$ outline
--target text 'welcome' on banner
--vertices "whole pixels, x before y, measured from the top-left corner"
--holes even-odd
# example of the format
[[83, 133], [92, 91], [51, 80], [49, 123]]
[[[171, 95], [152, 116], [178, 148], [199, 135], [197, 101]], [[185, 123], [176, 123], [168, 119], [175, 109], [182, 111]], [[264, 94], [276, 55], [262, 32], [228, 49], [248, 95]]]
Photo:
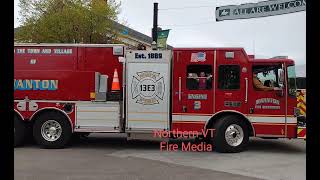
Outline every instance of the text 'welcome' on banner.
[[285, 14], [297, 12], [306, 10], [306, 0], [271, 0], [269, 1], [265, 1], [257, 3], [250, 3], [239, 5], [232, 5], [217, 7], [215, 13], [216, 17], [216, 21], [230, 20], [239, 19], [243, 19], [263, 17], [270, 16]]

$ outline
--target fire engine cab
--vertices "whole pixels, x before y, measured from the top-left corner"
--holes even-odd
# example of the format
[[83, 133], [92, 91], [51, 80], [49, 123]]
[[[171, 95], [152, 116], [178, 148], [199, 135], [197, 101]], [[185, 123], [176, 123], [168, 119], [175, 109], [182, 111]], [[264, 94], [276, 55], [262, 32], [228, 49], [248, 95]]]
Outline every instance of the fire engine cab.
[[36, 142], [44, 148], [63, 148], [71, 139], [72, 135], [95, 133], [125, 133], [128, 139], [155, 139], [153, 131], [203, 132], [208, 129], [213, 129], [213, 136], [202, 138], [205, 142], [213, 143], [214, 150], [221, 152], [239, 152], [245, 149], [249, 141], [249, 137], [276, 138], [297, 138], [296, 97], [295, 69], [293, 60], [287, 59], [255, 59], [251, 56], [247, 55], [243, 48], [176, 48], [172, 50], [126, 50], [122, 44], [16, 44], [14, 50], [14, 112], [15, 146], [22, 145], [28, 135], [32, 135]]

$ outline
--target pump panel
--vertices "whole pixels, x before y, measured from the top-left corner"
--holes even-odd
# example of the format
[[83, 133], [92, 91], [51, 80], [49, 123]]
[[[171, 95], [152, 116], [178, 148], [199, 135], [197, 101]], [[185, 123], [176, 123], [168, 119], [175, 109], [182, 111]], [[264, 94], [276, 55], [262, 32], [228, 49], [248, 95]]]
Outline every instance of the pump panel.
[[126, 109], [127, 131], [147, 131], [159, 129], [165, 130], [169, 129], [170, 119], [169, 121], [170, 85], [170, 71], [171, 51], [131, 51], [126, 54], [126, 96], [127, 107]]

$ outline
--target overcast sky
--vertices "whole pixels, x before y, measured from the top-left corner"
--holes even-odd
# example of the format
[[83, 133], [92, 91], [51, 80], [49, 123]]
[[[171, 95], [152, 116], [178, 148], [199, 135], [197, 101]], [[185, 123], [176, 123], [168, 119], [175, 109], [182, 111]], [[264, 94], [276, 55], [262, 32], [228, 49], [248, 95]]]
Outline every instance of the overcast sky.
[[[125, 22], [131, 28], [150, 36], [153, 23], [153, 2], [159, 2], [159, 7], [158, 24], [163, 29], [171, 29], [168, 40], [168, 44], [177, 47], [244, 47], [248, 54], [256, 54], [257, 57], [266, 58], [277, 56], [288, 56], [296, 61], [296, 64], [305, 64], [306, 60], [306, 11], [268, 17], [250, 19], [222, 21], [218, 22], [215, 21], [215, 11], [216, 7], [227, 5], [235, 5], [253, 2], [259, 2], [263, 0], [156, 0], [121, 0], [121, 12], [119, 16], [120, 22]], [[15, 27], [19, 26], [18, 18], [19, 16], [18, 0], [15, 0]], [[184, 9], [168, 9], [171, 8], [183, 8]], [[197, 8], [189, 8], [191, 7], [199, 7]]]

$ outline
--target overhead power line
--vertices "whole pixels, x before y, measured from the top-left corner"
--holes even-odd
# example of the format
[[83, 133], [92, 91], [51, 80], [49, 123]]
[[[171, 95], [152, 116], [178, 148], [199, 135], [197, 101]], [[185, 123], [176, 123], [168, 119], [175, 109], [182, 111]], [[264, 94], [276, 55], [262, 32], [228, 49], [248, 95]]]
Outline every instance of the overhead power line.
[[165, 24], [159, 24], [159, 26], [163, 26], [176, 27], [182, 27], [191, 26], [200, 25], [207, 24], [211, 24], [216, 21], [209, 21], [205, 22], [192, 24], [170, 24], [172, 25], [168, 24], [167, 25]]

